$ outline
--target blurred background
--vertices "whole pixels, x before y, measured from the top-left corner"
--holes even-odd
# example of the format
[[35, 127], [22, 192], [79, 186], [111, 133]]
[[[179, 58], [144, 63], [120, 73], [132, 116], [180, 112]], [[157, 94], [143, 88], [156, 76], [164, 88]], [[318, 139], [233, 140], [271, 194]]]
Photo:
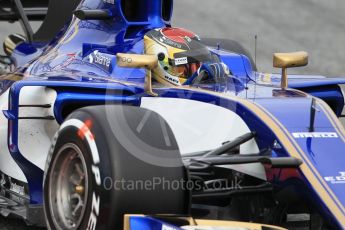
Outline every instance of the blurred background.
[[[345, 76], [345, 0], [339, 0], [219, 0], [175, 0], [175, 6], [173, 20], [173, 25], [192, 30], [202, 37], [215, 38], [227, 38], [236, 40], [246, 47], [254, 58], [255, 42], [255, 35], [258, 35], [257, 60], [258, 71], [267, 72], [280, 72], [272, 67], [272, 53], [277, 52], [287, 52], [305, 50], [310, 54], [310, 63], [308, 67], [289, 70], [290, 73], [318, 74], [328, 76]], [[2, 42], [5, 36], [16, 31], [22, 32], [18, 24], [12, 24], [0, 23], [0, 41]], [[35, 23], [32, 27], [37, 28], [39, 24]]]
[[317, 74], [329, 76], [345, 76], [345, 0], [175, 0], [175, 13], [173, 19], [173, 25], [183, 27], [191, 30], [197, 33], [202, 37], [219, 38], [227, 38], [236, 40], [246, 47], [250, 51], [254, 58], [255, 42], [255, 35], [258, 35], [257, 63], [258, 69], [263, 72], [279, 72], [279, 70], [272, 68], [272, 54], [275, 52], [287, 52], [303, 50], [307, 51], [309, 54], [310, 63], [308, 67], [289, 70], [289, 73], [304, 73]]

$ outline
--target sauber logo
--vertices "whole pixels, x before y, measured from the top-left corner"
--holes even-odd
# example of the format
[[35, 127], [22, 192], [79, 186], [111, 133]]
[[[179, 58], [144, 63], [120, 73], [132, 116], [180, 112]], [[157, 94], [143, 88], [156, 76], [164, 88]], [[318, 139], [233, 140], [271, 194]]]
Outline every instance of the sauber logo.
[[328, 182], [332, 183], [333, 184], [341, 184], [345, 183], [345, 172], [339, 172], [339, 176], [333, 176], [325, 177], [324, 179]]
[[305, 132], [301, 132], [299, 133], [292, 133], [292, 134], [296, 139], [307, 138], [338, 138], [338, 134], [333, 132], [311, 132], [313, 133]]

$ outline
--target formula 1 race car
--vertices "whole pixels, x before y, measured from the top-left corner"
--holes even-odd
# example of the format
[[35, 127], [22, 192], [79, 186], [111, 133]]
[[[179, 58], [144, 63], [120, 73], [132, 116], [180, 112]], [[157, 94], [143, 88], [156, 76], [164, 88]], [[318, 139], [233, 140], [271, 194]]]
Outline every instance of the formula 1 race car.
[[[251, 56], [239, 43], [231, 40], [201, 38], [192, 32], [171, 26], [173, 0], [90, 0], [76, 1], [58, 0], [40, 1], [0, 0], [0, 20], [22, 22], [25, 35], [10, 34], [4, 43], [5, 56], [0, 57], [3, 74], [0, 78], [0, 146], [1, 198], [0, 213], [6, 217], [17, 217], [25, 220], [28, 225], [45, 226], [51, 229], [280, 229], [298, 224], [311, 229], [345, 229], [345, 131], [342, 123], [344, 100], [343, 86], [345, 79], [316, 76], [292, 76], [287, 74], [287, 68], [308, 65], [308, 55], [304, 52], [273, 54], [274, 67], [282, 69], [282, 74], [266, 74], [258, 72]], [[30, 20], [44, 20], [37, 33], [32, 32]]]

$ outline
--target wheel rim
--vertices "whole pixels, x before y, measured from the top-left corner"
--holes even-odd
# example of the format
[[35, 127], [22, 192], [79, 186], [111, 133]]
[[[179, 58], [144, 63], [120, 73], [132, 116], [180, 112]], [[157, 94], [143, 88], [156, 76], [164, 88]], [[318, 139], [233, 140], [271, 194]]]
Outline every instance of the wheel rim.
[[88, 188], [87, 169], [85, 159], [81, 151], [77, 145], [70, 143], [65, 145], [61, 148], [52, 164], [51, 172], [49, 178], [49, 207], [52, 219], [54, 224], [57, 229], [77, 229], [80, 225], [84, 216], [86, 208], [88, 195]]

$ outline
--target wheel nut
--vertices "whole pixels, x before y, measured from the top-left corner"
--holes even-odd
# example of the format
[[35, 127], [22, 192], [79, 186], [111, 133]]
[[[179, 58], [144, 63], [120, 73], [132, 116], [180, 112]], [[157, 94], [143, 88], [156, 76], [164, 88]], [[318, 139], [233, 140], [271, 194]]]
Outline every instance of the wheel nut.
[[77, 186], [76, 185], [75, 190], [78, 194], [83, 194], [84, 192], [84, 186]]

